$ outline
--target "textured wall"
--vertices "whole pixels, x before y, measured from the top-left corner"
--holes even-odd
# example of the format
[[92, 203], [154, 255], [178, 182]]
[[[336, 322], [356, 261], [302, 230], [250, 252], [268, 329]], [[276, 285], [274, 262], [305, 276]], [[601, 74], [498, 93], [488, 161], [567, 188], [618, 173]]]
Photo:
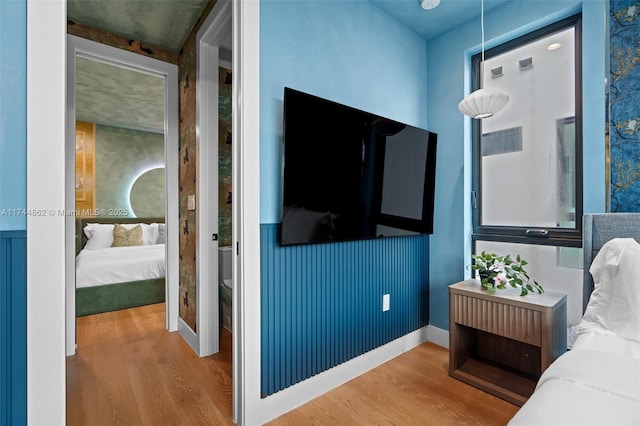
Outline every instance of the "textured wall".
[[218, 220], [219, 246], [230, 246], [232, 235], [232, 206], [231, 202], [232, 192], [232, 147], [231, 143], [232, 133], [232, 121], [231, 70], [220, 68], [219, 73], [219, 136], [218, 155], [219, 213]]
[[[151, 168], [164, 167], [164, 135], [96, 125], [96, 209], [104, 209], [108, 211], [113, 209], [129, 211], [126, 216], [133, 217], [129, 202], [129, 191], [135, 179], [142, 173]], [[164, 182], [160, 182], [153, 187], [163, 189], [155, 194], [149, 194], [147, 196], [164, 201]], [[164, 217], [164, 210], [160, 210], [155, 216]]]
[[136, 179], [131, 188], [130, 195], [130, 203], [133, 211], [136, 217], [164, 217], [165, 209], [165, 167], [159, 167], [145, 172]]
[[192, 330], [197, 331], [196, 312], [196, 210], [187, 210], [187, 196], [196, 194], [197, 153], [196, 142], [196, 71], [197, 67], [196, 58], [196, 34], [215, 5], [215, 1], [210, 0], [180, 52], [179, 71], [179, 211], [179, 316]]
[[610, 21], [610, 131], [610, 211], [615, 212], [640, 212], [640, 105], [638, 101], [640, 94], [640, 8], [637, 1], [625, 0], [611, 0]]
[[164, 132], [165, 78], [130, 69], [121, 67], [90, 59], [78, 57], [76, 61], [76, 120], [117, 127], [160, 133]]

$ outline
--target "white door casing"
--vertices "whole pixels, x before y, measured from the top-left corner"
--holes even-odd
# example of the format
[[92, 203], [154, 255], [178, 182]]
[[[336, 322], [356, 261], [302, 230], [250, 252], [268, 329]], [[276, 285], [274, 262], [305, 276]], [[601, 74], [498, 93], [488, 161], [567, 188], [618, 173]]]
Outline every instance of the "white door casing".
[[196, 184], [197, 204], [196, 216], [198, 233], [197, 238], [196, 265], [196, 302], [197, 332], [192, 331], [184, 322], [179, 321], [179, 331], [200, 357], [219, 352], [220, 332], [218, 274], [218, 240], [212, 237], [218, 234], [218, 146], [219, 142], [218, 123], [218, 85], [219, 53], [220, 47], [231, 48], [222, 44], [231, 32], [231, 4], [228, 0], [218, 1], [196, 35], [197, 51], [196, 91], [197, 95], [196, 107], [197, 111], [196, 116], [198, 163]]

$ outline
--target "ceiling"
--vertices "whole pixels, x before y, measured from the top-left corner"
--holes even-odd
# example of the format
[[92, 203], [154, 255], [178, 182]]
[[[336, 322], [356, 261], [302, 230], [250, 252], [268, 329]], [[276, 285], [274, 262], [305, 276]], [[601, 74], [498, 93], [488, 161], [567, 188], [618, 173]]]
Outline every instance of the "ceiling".
[[[133, 39], [173, 52], [178, 52], [207, 3], [206, 0], [67, 0], [67, 10], [68, 18], [86, 25]], [[423, 10], [419, 0], [368, 0], [426, 40], [447, 32], [467, 21], [476, 18], [480, 15], [481, 4], [480, 0], [441, 0], [440, 5], [431, 10]], [[485, 0], [485, 12], [510, 0]]]
[[78, 57], [76, 61], [76, 120], [114, 127], [158, 133], [164, 133], [164, 78], [84, 58]]
[[[117, 127], [158, 132], [163, 131], [163, 79], [99, 62], [83, 59], [78, 61], [77, 78], [77, 119]], [[207, 0], [67, 0], [67, 11], [68, 19], [172, 52], [178, 52], [207, 4]], [[419, 0], [368, 0], [379, 8], [426, 40], [447, 32], [472, 19], [479, 18], [481, 5], [480, 0], [442, 0], [439, 6], [431, 10], [422, 10]], [[485, 0], [485, 12], [504, 3], [509, 0]], [[231, 34], [227, 34], [227, 40], [221, 44], [231, 50]]]
[[[428, 40], [445, 33], [468, 21], [479, 17], [481, 9], [481, 0], [442, 0], [436, 8], [429, 10], [422, 9], [419, 0], [369, 0], [374, 4], [391, 16], [426, 40]], [[484, 7], [486, 12], [510, 0], [484, 0]]]
[[95, 28], [148, 44], [172, 52], [178, 52], [207, 4], [207, 0], [71, 0], [67, 0], [67, 19]]

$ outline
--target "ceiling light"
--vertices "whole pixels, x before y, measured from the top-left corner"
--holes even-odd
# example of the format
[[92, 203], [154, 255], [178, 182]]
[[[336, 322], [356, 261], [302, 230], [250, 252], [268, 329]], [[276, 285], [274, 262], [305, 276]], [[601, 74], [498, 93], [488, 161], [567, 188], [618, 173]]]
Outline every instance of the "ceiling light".
[[[489, 88], [482, 88], [473, 92], [466, 97], [459, 103], [458, 108], [460, 112], [475, 119], [484, 119], [492, 116], [504, 108], [508, 103], [510, 99], [509, 95], [497, 89]], [[482, 33], [480, 81], [483, 86], [484, 83], [485, 54], [484, 47], [485, 40], [484, 31], [484, 0], [481, 1], [481, 33]]]
[[559, 49], [561, 46], [561, 44], [559, 43], [553, 43], [548, 46], [547, 45], [547, 50], [551, 51]]
[[483, 88], [473, 92], [462, 100], [458, 106], [459, 111], [475, 119], [480, 119], [489, 118], [506, 106], [510, 99], [508, 94], [498, 90], [490, 88]]
[[430, 10], [435, 8], [436, 7], [440, 4], [440, 0], [420, 0], [421, 7], [426, 10]]

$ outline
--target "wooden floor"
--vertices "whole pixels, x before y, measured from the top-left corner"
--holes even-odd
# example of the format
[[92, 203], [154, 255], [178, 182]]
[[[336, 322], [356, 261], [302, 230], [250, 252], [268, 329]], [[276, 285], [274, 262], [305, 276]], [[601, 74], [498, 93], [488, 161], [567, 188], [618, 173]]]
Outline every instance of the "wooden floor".
[[77, 354], [67, 358], [67, 425], [191, 425], [232, 424], [232, 399], [231, 334], [224, 329], [221, 341], [221, 352], [212, 356], [199, 358], [178, 333], [170, 333], [165, 330], [164, 303], [77, 318]]
[[[69, 425], [107, 425], [232, 424], [231, 365], [231, 341], [229, 332], [223, 334], [220, 354], [199, 359], [177, 333], [169, 333], [164, 330], [164, 305], [160, 304], [85, 317], [78, 320], [78, 353], [67, 359], [67, 419]], [[448, 354], [446, 349], [426, 343], [272, 421], [269, 425], [365, 425], [378, 424], [401, 425], [505, 425], [519, 408], [447, 376]]]
[[436, 425], [505, 425], [516, 412], [518, 407], [448, 376], [448, 350], [431, 343], [425, 343], [364, 374], [269, 423], [273, 426], [298, 425]]

